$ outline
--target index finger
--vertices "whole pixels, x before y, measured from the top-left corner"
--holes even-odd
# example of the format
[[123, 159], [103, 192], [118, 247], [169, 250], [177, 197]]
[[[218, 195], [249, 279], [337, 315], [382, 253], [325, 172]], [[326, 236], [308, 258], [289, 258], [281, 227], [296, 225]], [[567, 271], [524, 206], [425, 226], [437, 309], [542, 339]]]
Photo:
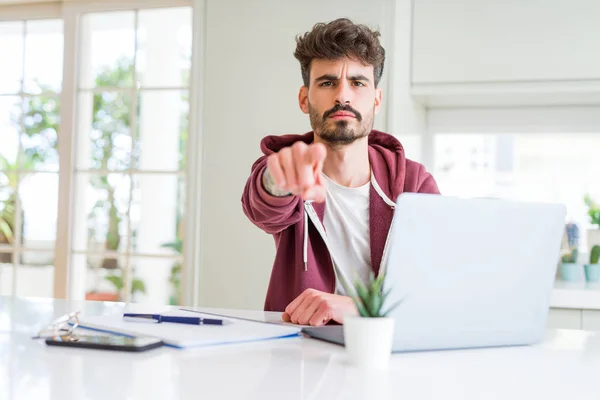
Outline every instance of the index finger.
[[313, 166], [318, 168], [316, 172], [320, 172], [320, 170], [326, 157], [327, 152], [326, 148], [323, 144], [319, 143], [311, 144], [307, 149], [305, 153], [305, 161]]

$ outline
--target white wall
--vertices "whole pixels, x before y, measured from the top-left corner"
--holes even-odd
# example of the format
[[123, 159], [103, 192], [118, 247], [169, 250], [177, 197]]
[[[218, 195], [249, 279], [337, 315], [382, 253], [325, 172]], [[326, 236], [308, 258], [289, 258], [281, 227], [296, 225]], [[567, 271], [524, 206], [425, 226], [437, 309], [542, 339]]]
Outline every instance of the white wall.
[[388, 61], [387, 74], [389, 80], [388, 93], [384, 95], [388, 109], [388, 132], [397, 136], [403, 145], [407, 158], [424, 163], [426, 166], [430, 165], [430, 159], [423, 150], [423, 142], [428, 143], [427, 128], [427, 115], [425, 107], [417, 102], [411, 94], [412, 83], [411, 78], [411, 64], [413, 21], [413, 10], [414, 2], [410, 0], [395, 0], [392, 28], [393, 43], [387, 50], [387, 57]]
[[[295, 36], [311, 29], [314, 23], [347, 16], [358, 22], [381, 27], [383, 46], [388, 48], [392, 38], [390, 28], [394, 7], [394, 0], [311, 1], [271, 0], [244, 1], [234, 0], [206, 0], [206, 44], [202, 172], [200, 305], [262, 309], [274, 254], [274, 244], [272, 238], [249, 223], [242, 211], [240, 199], [252, 163], [260, 156], [259, 141], [267, 134], [302, 133], [310, 130], [308, 117], [301, 112], [297, 103], [297, 93], [302, 84], [299, 65], [293, 54], [295, 47]], [[377, 117], [376, 128], [386, 128], [386, 107]], [[381, 84], [386, 88], [387, 77]]]
[[579, 107], [523, 107], [501, 108], [477, 108], [439, 109], [429, 110], [427, 117], [427, 123], [429, 131], [436, 133], [448, 132], [453, 133], [507, 133], [511, 134], [524, 132], [541, 134], [587, 132], [594, 135], [600, 133], [600, 107], [596, 106]]
[[599, 80], [600, 74], [600, 2], [596, 0], [436, 0], [415, 0], [415, 19], [413, 58], [413, 83], [496, 82], [506, 82], [556, 80]]

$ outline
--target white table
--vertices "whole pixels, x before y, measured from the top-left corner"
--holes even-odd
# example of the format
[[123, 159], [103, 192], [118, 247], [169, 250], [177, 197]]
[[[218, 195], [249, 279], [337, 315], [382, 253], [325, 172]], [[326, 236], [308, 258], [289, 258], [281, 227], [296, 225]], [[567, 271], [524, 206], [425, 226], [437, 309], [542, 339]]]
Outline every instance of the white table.
[[[546, 340], [538, 346], [490, 349], [399, 354], [394, 355], [389, 370], [362, 372], [347, 365], [343, 347], [305, 338], [295, 338], [250, 344], [225, 346], [192, 350], [159, 349], [137, 354], [81, 349], [49, 347], [42, 342], [29, 339], [40, 328], [54, 318], [78, 309], [87, 314], [119, 314], [125, 310], [150, 311], [147, 306], [94, 302], [68, 302], [59, 300], [0, 298], [0, 399], [54, 399], [58, 400], [111, 399], [409, 399], [600, 399], [600, 333], [572, 330], [548, 331]], [[228, 314], [261, 319], [277, 318], [279, 316], [262, 312], [223, 311]]]
[[600, 331], [600, 283], [590, 283], [582, 281], [578, 282], [565, 282], [557, 279], [553, 290], [551, 302], [551, 308], [548, 323], [548, 328], [565, 329], [578, 329]]
[[551, 307], [565, 309], [579, 309], [600, 310], [600, 283], [576, 282], [567, 282], [556, 280], [552, 295]]

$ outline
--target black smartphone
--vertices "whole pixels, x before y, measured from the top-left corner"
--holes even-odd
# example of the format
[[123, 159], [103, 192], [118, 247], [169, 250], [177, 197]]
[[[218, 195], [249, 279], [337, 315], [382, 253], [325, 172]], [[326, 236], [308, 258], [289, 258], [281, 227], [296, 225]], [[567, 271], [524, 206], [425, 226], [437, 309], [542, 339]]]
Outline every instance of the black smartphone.
[[124, 351], [133, 352], [140, 352], [160, 347], [164, 343], [159, 339], [148, 337], [132, 337], [120, 336], [87, 335], [83, 336], [79, 336], [78, 340], [74, 341], [67, 339], [63, 340], [59, 337], [46, 339], [46, 344], [52, 346], [58, 346], [82, 348], [110, 350]]

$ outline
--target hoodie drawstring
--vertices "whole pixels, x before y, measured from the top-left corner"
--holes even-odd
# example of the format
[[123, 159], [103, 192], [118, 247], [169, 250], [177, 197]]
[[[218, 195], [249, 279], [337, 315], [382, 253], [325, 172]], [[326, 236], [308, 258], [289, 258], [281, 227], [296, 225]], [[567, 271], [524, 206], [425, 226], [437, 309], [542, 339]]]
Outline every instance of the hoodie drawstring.
[[303, 253], [304, 271], [307, 271], [308, 241], [308, 217], [306, 209], [304, 211], [304, 226], [303, 247]]

